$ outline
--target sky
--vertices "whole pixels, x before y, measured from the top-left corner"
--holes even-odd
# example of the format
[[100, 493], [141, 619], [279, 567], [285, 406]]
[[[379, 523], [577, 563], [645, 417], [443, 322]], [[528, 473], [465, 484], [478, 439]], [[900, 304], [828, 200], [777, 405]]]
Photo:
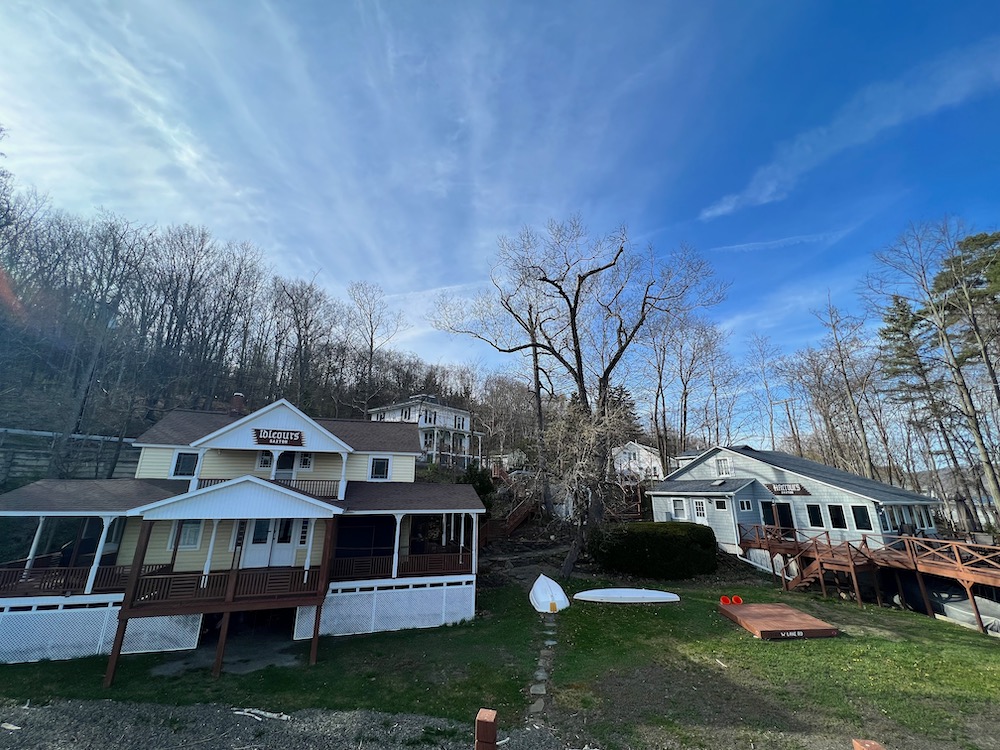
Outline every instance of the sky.
[[577, 214], [598, 235], [627, 224], [632, 240], [666, 252], [684, 243], [698, 249], [731, 286], [727, 300], [708, 314], [729, 332], [737, 350], [751, 333], [764, 333], [787, 352], [815, 343], [823, 332], [813, 313], [827, 302], [850, 308], [874, 252], [892, 242], [909, 223], [958, 216], [976, 231], [997, 230], [1000, 199], [1000, 2], [629, 2], [326, 1], [265, 2], [258, 0], [1, 1], [0, 6], [0, 122], [7, 130], [3, 163], [22, 184], [47, 192], [56, 207], [90, 216], [101, 206], [138, 222], [205, 224], [220, 240], [253, 241], [280, 275], [314, 278], [337, 297], [355, 279], [377, 282], [412, 324], [397, 344], [431, 362], [488, 361], [486, 349], [431, 329], [425, 318], [439, 294], [470, 295], [487, 283], [498, 236]]

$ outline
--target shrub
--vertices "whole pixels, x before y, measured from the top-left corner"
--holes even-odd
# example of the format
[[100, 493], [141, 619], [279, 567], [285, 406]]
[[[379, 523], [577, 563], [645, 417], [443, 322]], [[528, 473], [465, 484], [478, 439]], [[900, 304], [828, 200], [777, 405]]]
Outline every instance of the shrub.
[[714, 532], [710, 527], [693, 523], [677, 522], [656, 523], [643, 522], [600, 526], [590, 534], [589, 549], [594, 559], [606, 570], [652, 578], [671, 580], [689, 578], [695, 575], [714, 572], [717, 566], [717, 547]]

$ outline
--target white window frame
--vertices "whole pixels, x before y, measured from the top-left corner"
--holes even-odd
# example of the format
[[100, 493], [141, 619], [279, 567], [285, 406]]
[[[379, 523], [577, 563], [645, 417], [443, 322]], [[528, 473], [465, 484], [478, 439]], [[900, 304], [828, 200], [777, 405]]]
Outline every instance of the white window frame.
[[728, 505], [726, 499], [722, 498], [718, 498], [714, 500], [714, 509], [717, 511], [728, 511]]
[[[370, 456], [368, 468], [368, 481], [377, 482], [390, 481], [392, 476], [392, 456], [380, 455], [376, 456]], [[385, 478], [373, 476], [374, 464], [376, 460], [385, 460], [387, 465], [386, 474]]]
[[753, 503], [751, 499], [739, 499], [739, 510], [742, 512], [748, 512], [753, 510]]
[[[830, 529], [840, 531], [849, 530], [850, 525], [849, 518], [844, 509], [844, 505], [838, 503], [836, 504], [829, 504], [826, 509], [830, 519]], [[838, 526], [834, 524], [834, 518], [832, 510], [834, 507], [839, 508], [844, 519], [844, 526]]]
[[314, 454], [311, 452], [299, 452], [297, 455], [297, 459], [298, 471], [310, 472], [313, 470], [314, 458]]
[[426, 451], [432, 450], [434, 447], [434, 434], [429, 431], [424, 433], [423, 438], [423, 449]]
[[[170, 478], [187, 479], [197, 476], [200, 462], [200, 457], [197, 451], [179, 449], [174, 451], [170, 472]], [[183, 455], [191, 455], [195, 456], [195, 465], [191, 474], [176, 474], [178, 460]]]
[[308, 546], [308, 535], [310, 520], [308, 519], [298, 519], [300, 523], [298, 528], [298, 532], [296, 536], [296, 546], [301, 548]]
[[[806, 519], [810, 528], [826, 528], [823, 510], [823, 505], [820, 503], [805, 503]], [[809, 506], [816, 506], [819, 510], [821, 524], [817, 526], [813, 525], [811, 517], [809, 513]], [[832, 519], [830, 527], [832, 529]]]
[[167, 542], [167, 551], [173, 551], [174, 547], [174, 540], [177, 536], [177, 526], [179, 523], [186, 524], [198, 524], [197, 538], [194, 544], [188, 543], [184, 544], [184, 533], [182, 530], [178, 546], [178, 550], [198, 550], [201, 546], [203, 530], [205, 525], [202, 519], [184, 519], [180, 521], [176, 520], [172, 522], [169, 536]]
[[274, 455], [269, 451], [259, 451], [256, 464], [256, 469], [262, 471], [269, 471], [272, 467], [274, 463]]
[[[686, 501], [682, 498], [671, 498], [672, 503], [671, 506], [672, 517], [687, 519], [688, 517], [688, 513]], [[682, 513], [677, 513], [677, 504], [680, 503]]]
[[715, 459], [716, 472], [718, 477], [728, 477], [732, 476], [732, 463], [730, 457], [726, 456], [720, 456]]
[[693, 500], [694, 510], [694, 517], [697, 518], [707, 519], [707, 509], [706, 500], [702, 498]]

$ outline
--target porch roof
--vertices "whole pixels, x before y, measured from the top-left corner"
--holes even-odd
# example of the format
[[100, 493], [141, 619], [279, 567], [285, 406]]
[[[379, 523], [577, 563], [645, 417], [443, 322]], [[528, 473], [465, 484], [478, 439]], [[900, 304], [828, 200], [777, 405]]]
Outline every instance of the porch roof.
[[120, 479], [44, 479], [0, 495], [0, 516], [25, 516], [44, 515], [83, 516], [113, 514], [122, 514], [131, 509], [186, 493], [189, 486], [189, 480], [134, 479], [124, 478]]
[[472, 486], [465, 484], [405, 483], [352, 483], [348, 484], [344, 501], [337, 502], [350, 513], [391, 512], [450, 512], [463, 511], [473, 513], [484, 513], [485, 508]]
[[671, 480], [658, 481], [647, 493], [655, 495], [674, 495], [678, 496], [693, 495], [705, 496], [710, 495], [731, 495], [757, 480], [750, 478], [730, 478], [725, 479]]

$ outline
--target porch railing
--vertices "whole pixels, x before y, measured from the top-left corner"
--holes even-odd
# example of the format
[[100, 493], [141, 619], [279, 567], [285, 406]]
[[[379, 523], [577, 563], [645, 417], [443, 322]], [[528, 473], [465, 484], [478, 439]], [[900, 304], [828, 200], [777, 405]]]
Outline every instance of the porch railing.
[[245, 601], [318, 595], [323, 586], [317, 569], [307, 571], [301, 568], [261, 568], [209, 573], [205, 575], [198, 573], [181, 573], [143, 576], [139, 579], [133, 606], [137, 608], [168, 602], [174, 604], [206, 603], [226, 600], [228, 588], [233, 585], [233, 601]]
[[[317, 497], [326, 498], [335, 498], [339, 496], [339, 480], [291, 479], [277, 479], [271, 480], [276, 484]], [[198, 480], [198, 489], [203, 489], [231, 480], [218, 478], [205, 478]]]
[[[0, 568], [0, 596], [60, 596], [80, 594], [84, 593], [91, 568], [84, 566], [75, 567], [7, 568]], [[93, 588], [93, 593], [115, 593], [124, 592], [131, 566], [127, 565], [99, 566]], [[142, 568], [143, 575], [161, 571], [166, 567], [162, 565], [147, 565]]]
[[[472, 556], [471, 551], [423, 554], [399, 556], [398, 576], [448, 575], [449, 574], [472, 573]], [[392, 573], [393, 556], [335, 558], [331, 562], [330, 575], [331, 581], [341, 581], [390, 578]]]

